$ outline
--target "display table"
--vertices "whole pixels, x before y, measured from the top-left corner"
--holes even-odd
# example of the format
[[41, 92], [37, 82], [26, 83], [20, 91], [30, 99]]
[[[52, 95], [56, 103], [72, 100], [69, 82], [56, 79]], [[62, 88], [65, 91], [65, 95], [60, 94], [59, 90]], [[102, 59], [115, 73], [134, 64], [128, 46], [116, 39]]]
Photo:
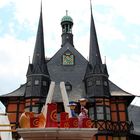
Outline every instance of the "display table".
[[97, 133], [98, 129], [96, 128], [20, 128], [18, 129], [17, 130], [17, 131], [19, 134], [23, 139], [24, 140], [91, 140], [93, 136]]

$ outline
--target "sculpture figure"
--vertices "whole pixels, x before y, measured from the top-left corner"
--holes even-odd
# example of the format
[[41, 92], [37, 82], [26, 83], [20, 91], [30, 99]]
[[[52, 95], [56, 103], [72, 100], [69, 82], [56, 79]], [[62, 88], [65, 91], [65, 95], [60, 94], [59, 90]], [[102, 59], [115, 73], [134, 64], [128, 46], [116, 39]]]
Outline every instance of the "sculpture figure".
[[70, 101], [68, 107], [70, 107], [71, 113], [72, 118], [73, 117], [77, 117], [76, 113], [75, 112], [75, 108], [77, 105], [74, 101]]
[[83, 119], [88, 118], [88, 111], [85, 107], [88, 100], [86, 98], [82, 98], [78, 100], [81, 106], [80, 112], [81, 111], [78, 117], [79, 123], [79, 127], [82, 128], [83, 126]]

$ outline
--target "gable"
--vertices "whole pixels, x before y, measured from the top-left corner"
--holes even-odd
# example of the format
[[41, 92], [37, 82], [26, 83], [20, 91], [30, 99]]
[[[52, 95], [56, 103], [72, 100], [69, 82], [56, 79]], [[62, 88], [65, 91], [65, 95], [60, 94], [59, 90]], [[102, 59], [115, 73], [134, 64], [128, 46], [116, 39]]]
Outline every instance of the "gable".
[[[61, 82], [61, 81], [73, 83], [74, 82], [78, 83], [84, 79], [84, 74], [85, 76], [86, 69], [88, 62], [73, 46], [69, 43], [66, 43], [50, 60], [47, 64], [49, 73], [50, 75], [51, 80], [57, 82]], [[63, 57], [68, 51], [72, 56], [73, 54], [74, 64], [70, 65], [63, 65]]]
[[[88, 62], [71, 44], [67, 43], [50, 59], [50, 60], [47, 64], [49, 73], [50, 75], [50, 79], [53, 81], [55, 81], [57, 86], [59, 86], [60, 82], [63, 81], [66, 83], [70, 83], [72, 87], [70, 91], [68, 91], [68, 94], [69, 100], [75, 100], [75, 101], [80, 98], [86, 96], [85, 87], [84, 82], [83, 82], [86, 70], [86, 69]], [[72, 58], [74, 59], [73, 63], [63, 64], [64, 55], [67, 54], [71, 56], [70, 60]], [[53, 94], [58, 94], [58, 92], [57, 90], [53, 92], [57, 92]], [[76, 98], [73, 98], [74, 97]]]

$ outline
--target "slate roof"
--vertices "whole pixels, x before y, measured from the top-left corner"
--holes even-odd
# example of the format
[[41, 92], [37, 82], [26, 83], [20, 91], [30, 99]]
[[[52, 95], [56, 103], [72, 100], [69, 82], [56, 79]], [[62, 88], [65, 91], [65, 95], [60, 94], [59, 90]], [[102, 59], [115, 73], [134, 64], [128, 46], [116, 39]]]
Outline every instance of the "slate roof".
[[26, 84], [21, 85], [18, 89], [17, 89], [10, 93], [6, 94], [0, 96], [0, 98], [3, 97], [23, 97], [25, 92]]
[[[66, 82], [70, 82], [72, 84], [78, 84], [84, 80], [85, 73], [88, 62], [72, 45], [68, 42], [67, 42], [50, 60], [47, 64], [48, 69], [50, 76], [50, 78], [51, 80], [56, 82], [59, 83], [62, 81]], [[70, 51], [74, 56], [74, 65], [72, 65], [66, 66], [62, 64], [62, 56], [68, 51]]]
[[109, 84], [110, 88], [111, 96], [134, 96], [134, 95], [130, 93], [125, 91], [119, 87], [111, 81], [109, 79]]
[[42, 5], [41, 8], [39, 21], [37, 33], [36, 38], [35, 46], [33, 55], [32, 64], [29, 64], [28, 68], [27, 75], [28, 76], [32, 74], [42, 74], [49, 75], [48, 72], [48, 70], [46, 66], [45, 55], [44, 40], [43, 25], [42, 9]]
[[45, 62], [45, 55], [44, 44], [44, 40], [43, 25], [42, 10], [43, 9], [41, 9], [39, 21], [37, 33], [36, 37], [36, 41], [34, 51], [32, 63], [34, 65], [40, 64], [44, 64]]
[[[78, 100], [79, 99], [83, 97], [85, 97], [85, 92], [82, 92], [86, 90], [82, 88], [85, 86], [82, 85], [83, 83], [76, 85], [73, 87], [72, 86], [72, 91], [67, 91], [67, 96], [68, 94], [69, 101], [73, 101], [77, 102]], [[54, 91], [53, 98], [53, 102], [62, 102], [62, 97], [60, 89], [60, 85], [58, 84], [56, 84]], [[77, 93], [81, 93], [82, 94], [77, 94]]]
[[95, 25], [92, 12], [92, 7], [91, 10], [91, 18], [90, 33], [90, 44], [89, 59], [89, 64], [93, 65], [92, 66], [93, 69], [95, 65], [100, 64], [98, 65], [102, 64], [102, 63], [99, 47], [97, 37]]
[[131, 131], [131, 133], [135, 135], [139, 135], [140, 137], [140, 106], [131, 105], [128, 107], [128, 110], [129, 120], [132, 121], [134, 130], [133, 128]]
[[[133, 95], [123, 90], [115, 84], [113, 82], [109, 81], [110, 88], [110, 92], [112, 96], [133, 96]], [[83, 91], [86, 89], [83, 89], [84, 86], [82, 82], [81, 84], [77, 85], [74, 88], [73, 86], [74, 90], [73, 88], [74, 92], [72, 93], [68, 92], [68, 97], [69, 95], [70, 99], [76, 100], [79, 99], [79, 98], [84, 96], [85, 94], [86, 93], [80, 91], [83, 90]], [[13, 97], [24, 96], [26, 86], [26, 82], [25, 84], [21, 85], [19, 88], [12, 92], [7, 94], [1, 95], [0, 98], [3, 97]], [[60, 95], [61, 97], [59, 85], [60, 84], [56, 83], [55, 91], [53, 101], [54, 100], [56, 101], [56, 99], [58, 99], [57, 101], [60, 101], [62, 100], [57, 98], [59, 97], [61, 98]], [[56, 93], [58, 94], [55, 95], [55, 93]], [[80, 94], [75, 94], [78, 93]]]

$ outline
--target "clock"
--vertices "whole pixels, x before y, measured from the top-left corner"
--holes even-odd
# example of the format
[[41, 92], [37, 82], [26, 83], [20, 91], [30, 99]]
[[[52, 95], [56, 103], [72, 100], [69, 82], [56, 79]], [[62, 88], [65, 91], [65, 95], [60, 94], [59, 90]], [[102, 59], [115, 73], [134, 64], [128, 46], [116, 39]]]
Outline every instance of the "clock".
[[63, 54], [63, 65], [74, 65], [74, 55], [70, 53], [67, 53]]

